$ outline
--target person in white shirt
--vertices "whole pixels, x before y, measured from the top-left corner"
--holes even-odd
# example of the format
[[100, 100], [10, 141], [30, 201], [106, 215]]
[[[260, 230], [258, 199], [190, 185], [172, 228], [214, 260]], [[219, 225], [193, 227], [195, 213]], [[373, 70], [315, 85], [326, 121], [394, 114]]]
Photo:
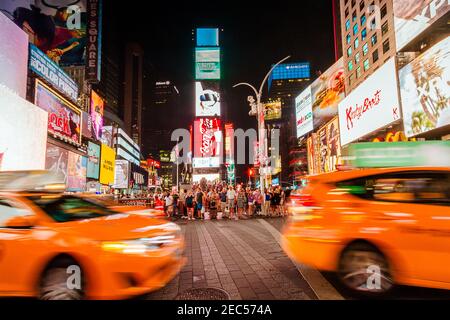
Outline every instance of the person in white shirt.
[[228, 205], [230, 213], [230, 219], [233, 219], [234, 217], [234, 213], [236, 198], [236, 193], [233, 187], [231, 185], [227, 193]]
[[167, 210], [168, 217], [170, 217], [173, 211], [173, 198], [171, 194], [168, 194], [165, 198], [165, 203]]

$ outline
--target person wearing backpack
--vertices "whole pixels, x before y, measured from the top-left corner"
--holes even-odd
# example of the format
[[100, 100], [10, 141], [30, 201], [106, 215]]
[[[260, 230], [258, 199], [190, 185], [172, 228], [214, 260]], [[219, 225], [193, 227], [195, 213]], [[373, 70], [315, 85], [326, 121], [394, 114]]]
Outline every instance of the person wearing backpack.
[[194, 215], [194, 196], [192, 192], [193, 191], [189, 191], [187, 196], [186, 197], [185, 201], [187, 209], [188, 216], [188, 220], [195, 220]]

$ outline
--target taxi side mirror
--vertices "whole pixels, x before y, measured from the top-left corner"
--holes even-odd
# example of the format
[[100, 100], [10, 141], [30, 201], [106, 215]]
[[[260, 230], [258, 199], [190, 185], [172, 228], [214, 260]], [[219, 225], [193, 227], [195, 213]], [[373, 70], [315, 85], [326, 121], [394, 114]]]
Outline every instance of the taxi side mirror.
[[13, 217], [6, 221], [5, 226], [6, 228], [23, 229], [27, 229], [31, 228], [36, 224], [36, 220], [34, 216], [28, 215], [30, 216], [17, 216]]

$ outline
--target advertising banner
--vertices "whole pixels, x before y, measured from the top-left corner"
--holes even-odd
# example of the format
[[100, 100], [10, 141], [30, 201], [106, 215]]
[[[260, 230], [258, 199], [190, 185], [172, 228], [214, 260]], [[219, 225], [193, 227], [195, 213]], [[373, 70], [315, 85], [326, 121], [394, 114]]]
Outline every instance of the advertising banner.
[[196, 31], [196, 40], [197, 46], [219, 46], [219, 32], [218, 28], [197, 28]]
[[208, 118], [201, 118], [194, 121], [194, 157], [221, 157], [222, 153], [221, 151], [222, 147], [222, 133], [220, 129], [220, 120], [216, 118], [212, 119]]
[[397, 51], [401, 50], [406, 45], [423, 31], [433, 24], [437, 20], [450, 10], [450, 2], [447, 0], [424, 0], [420, 1], [416, 0], [393, 0], [394, 22], [396, 45]]
[[450, 124], [450, 36], [443, 40], [429, 49], [399, 71], [399, 76], [400, 88], [403, 112], [403, 120], [406, 136], [410, 137]]
[[111, 185], [114, 183], [115, 175], [115, 150], [106, 145], [102, 143], [101, 147], [100, 168], [100, 177], [99, 182], [104, 185]]
[[102, 40], [102, 0], [86, 0], [87, 2], [88, 21], [87, 28], [88, 35], [87, 39], [86, 52], [86, 81], [93, 83], [99, 82], [101, 79], [101, 62]]
[[327, 152], [327, 127], [325, 126], [318, 130], [317, 134], [319, 145], [319, 151], [318, 158], [319, 156], [318, 164], [319, 162], [319, 167], [316, 173], [325, 173], [326, 171], [325, 166], [326, 168]]
[[99, 140], [104, 144], [111, 147], [113, 146], [113, 127], [111, 126], [103, 126], [101, 130], [101, 136]]
[[58, 138], [64, 141], [78, 145], [81, 145], [81, 111], [68, 101], [63, 98], [47, 86], [42, 82], [36, 79], [35, 96], [35, 104], [44, 110], [48, 112], [48, 131]]
[[296, 97], [295, 101], [296, 121], [297, 138], [299, 138], [313, 130], [313, 120], [312, 103], [311, 86], [308, 86], [300, 95]]
[[307, 154], [308, 170], [308, 174], [312, 175], [315, 172], [314, 167], [315, 152], [313, 142], [314, 144], [314, 141], [312, 137], [308, 137], [307, 140]]
[[126, 160], [116, 160], [115, 163], [115, 173], [114, 188], [119, 189], [125, 189], [129, 187], [129, 178], [130, 174], [129, 167], [129, 162]]
[[234, 163], [234, 128], [232, 123], [229, 123], [225, 124], [225, 161], [227, 164], [230, 163]]
[[345, 98], [345, 80], [344, 73], [343, 60], [342, 58], [334, 64], [316, 79], [311, 85], [311, 86], [313, 117], [314, 128], [317, 129], [329, 121], [338, 114], [338, 104]]
[[84, 111], [82, 111], [82, 127], [81, 125], [82, 132], [82, 136], [89, 139], [93, 138], [92, 120], [90, 114]]
[[[5, 86], [16, 94], [23, 98], [26, 98], [28, 50], [28, 35], [13, 23], [8, 17], [3, 14], [1, 10], [0, 15], [0, 86]], [[0, 10], [2, 8], [3, 4], [0, 4]]]
[[94, 143], [90, 142], [88, 142], [88, 155], [87, 172], [86, 176], [89, 178], [95, 179], [99, 179], [100, 165], [100, 150], [101, 150], [100, 146]]
[[79, 88], [75, 81], [70, 78], [62, 69], [45, 54], [39, 49], [34, 45], [30, 43], [29, 48], [29, 68], [38, 75], [43, 78], [48, 82], [55, 88], [75, 102], [77, 101]]
[[46, 161], [45, 168], [50, 171], [55, 172], [64, 177], [64, 183], [68, 183], [68, 165], [69, 151], [58, 146], [54, 145], [50, 143], [47, 143]]
[[195, 49], [195, 78], [198, 80], [220, 80], [220, 48], [216, 47], [199, 47]]
[[80, 192], [85, 191], [86, 187], [87, 162], [87, 158], [78, 154], [69, 151], [68, 158], [68, 166], [67, 185], [68, 191], [75, 192]]
[[264, 118], [266, 121], [269, 120], [274, 120], [281, 119], [282, 115], [282, 112], [281, 101], [277, 101], [275, 102], [265, 103], [264, 106]]
[[339, 105], [339, 123], [341, 144], [345, 145], [374, 131], [388, 125], [393, 122], [400, 119], [400, 111], [399, 98], [397, 90], [397, 81], [396, 74], [395, 57], [393, 57], [370, 76], [360, 85], [349, 94]]
[[195, 158], [194, 156], [193, 161], [193, 168], [216, 168], [220, 166], [220, 157], [213, 157], [199, 158]]
[[103, 122], [104, 108], [104, 100], [93, 90], [91, 90], [90, 109], [90, 113], [92, 121], [92, 126], [93, 128], [94, 138], [99, 141], [102, 135]]
[[46, 147], [47, 135], [47, 126], [48, 116], [46, 112], [2, 86], [0, 86], [0, 171], [21, 170], [41, 170], [45, 168]]
[[210, 116], [220, 116], [220, 103], [221, 105], [219, 88], [220, 90], [219, 82], [204, 81], [195, 83], [196, 89], [196, 98], [195, 102], [196, 114], [197, 117]]

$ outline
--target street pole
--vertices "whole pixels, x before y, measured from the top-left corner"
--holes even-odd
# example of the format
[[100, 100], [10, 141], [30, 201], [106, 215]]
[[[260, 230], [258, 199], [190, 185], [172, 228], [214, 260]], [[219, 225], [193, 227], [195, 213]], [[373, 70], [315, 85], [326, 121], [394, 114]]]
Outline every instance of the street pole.
[[[264, 122], [264, 107], [261, 102], [262, 92], [266, 81], [273, 70], [280, 64], [286, 60], [290, 58], [290, 56], [287, 56], [272, 66], [265, 76], [260, 86], [259, 91], [252, 85], [248, 83], [239, 83], [234, 85], [233, 88], [243, 85], [250, 87], [254, 92], [256, 97], [257, 111], [256, 115], [258, 124], [258, 152], [260, 157], [260, 166], [259, 170], [260, 174], [260, 190], [265, 202], [264, 190], [265, 192], [265, 185], [264, 168], [267, 163], [268, 151], [266, 145], [266, 138]], [[263, 214], [266, 214], [263, 207]], [[261, 161], [262, 157], [263, 161]]]

